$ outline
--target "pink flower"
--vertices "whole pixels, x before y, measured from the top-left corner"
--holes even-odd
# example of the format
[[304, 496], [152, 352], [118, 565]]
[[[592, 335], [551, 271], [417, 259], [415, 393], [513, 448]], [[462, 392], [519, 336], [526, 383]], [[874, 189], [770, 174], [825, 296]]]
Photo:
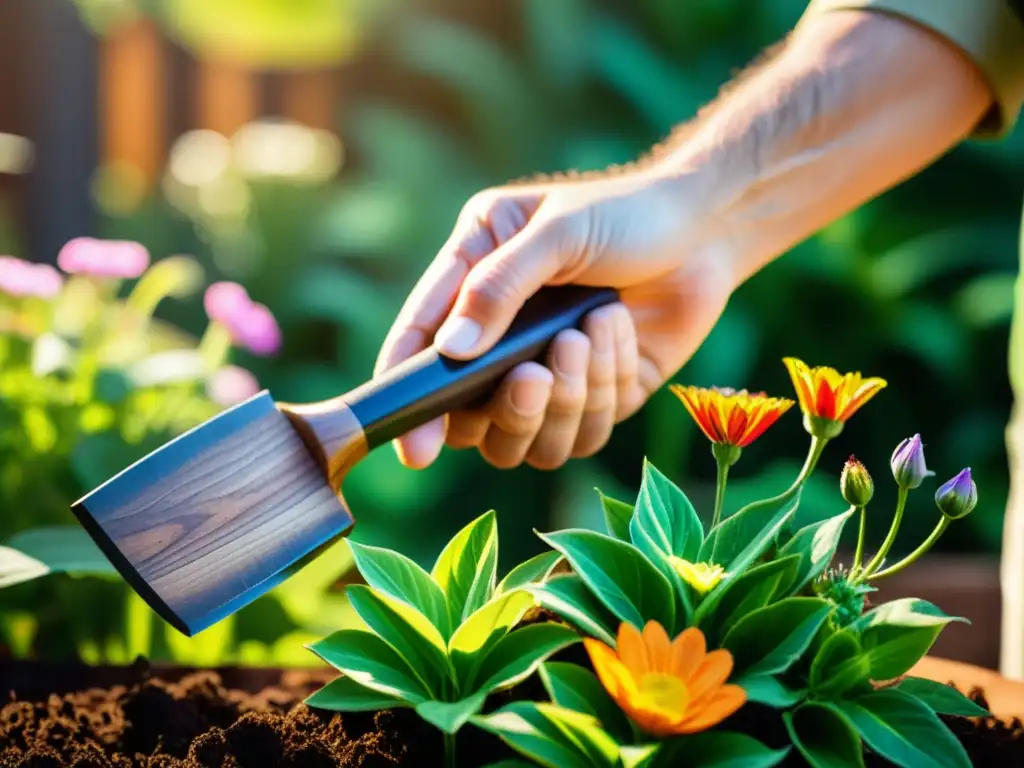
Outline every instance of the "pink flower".
[[10, 256], [0, 256], [0, 291], [16, 297], [30, 296], [47, 299], [55, 296], [60, 290], [63, 284], [63, 279], [59, 272], [48, 264], [36, 264]]
[[265, 356], [272, 355], [278, 351], [281, 345], [281, 331], [273, 315], [265, 305], [256, 303], [251, 300], [243, 286], [232, 282], [217, 282], [208, 287], [204, 297], [204, 306], [210, 319], [226, 328], [235, 343], [258, 355]]
[[102, 240], [86, 237], [71, 239], [58, 253], [58, 264], [62, 270], [70, 274], [83, 274], [96, 277], [135, 278], [141, 275], [149, 265], [150, 257], [146, 248], [139, 243], [131, 241]]
[[274, 317], [268, 308], [262, 304], [252, 304], [249, 309], [245, 321], [238, 329], [237, 338], [240, 343], [256, 355], [269, 356], [275, 354], [280, 348], [282, 339], [280, 329]]
[[207, 384], [207, 391], [211, 399], [216, 403], [223, 406], [230, 406], [246, 400], [255, 395], [260, 391], [259, 383], [251, 372], [237, 366], [227, 366], [218, 370]]
[[218, 282], [210, 285], [204, 295], [204, 308], [209, 318], [230, 328], [234, 324], [234, 319], [244, 315], [252, 303], [245, 288], [238, 283], [228, 282]]

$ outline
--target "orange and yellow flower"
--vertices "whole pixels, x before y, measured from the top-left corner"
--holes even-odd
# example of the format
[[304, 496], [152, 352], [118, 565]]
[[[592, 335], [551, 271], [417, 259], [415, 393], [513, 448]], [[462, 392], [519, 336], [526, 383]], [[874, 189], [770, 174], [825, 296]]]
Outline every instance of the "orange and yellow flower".
[[802, 411], [808, 418], [844, 423], [860, 408], [877, 393], [887, 386], [887, 381], [877, 377], [865, 378], [858, 372], [841, 374], [831, 367], [823, 366], [811, 368], [797, 358], [787, 357], [783, 361], [791, 377]]
[[792, 400], [768, 397], [763, 393], [749, 393], [745, 390], [738, 391], [722, 388], [703, 388], [691, 386], [672, 385], [670, 389], [682, 402], [699, 427], [712, 442], [742, 448], [747, 446], [757, 438], [794, 404]]
[[628, 622], [621, 623], [617, 637], [617, 651], [597, 639], [585, 638], [584, 644], [599, 680], [618, 705], [644, 732], [659, 738], [702, 731], [719, 723], [739, 709], [746, 701], [746, 693], [741, 686], [725, 683], [733, 669], [733, 656], [725, 649], [707, 652], [705, 635], [696, 627], [687, 628], [671, 642], [663, 626], [655, 621], [649, 621], [642, 632]]

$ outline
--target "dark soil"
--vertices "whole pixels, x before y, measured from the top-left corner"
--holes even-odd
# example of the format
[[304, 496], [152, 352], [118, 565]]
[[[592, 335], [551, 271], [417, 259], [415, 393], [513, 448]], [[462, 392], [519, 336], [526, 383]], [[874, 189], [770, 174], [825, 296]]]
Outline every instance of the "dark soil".
[[[0, 690], [11, 691], [9, 702], [0, 709], [0, 768], [325, 768], [339, 766], [440, 766], [442, 753], [442, 737], [410, 710], [343, 714], [312, 710], [300, 702], [334, 675], [331, 671], [284, 672], [231, 670], [220, 673], [152, 670], [143, 662], [128, 670], [116, 670], [121, 684], [114, 684], [97, 669], [98, 688], [79, 684], [90, 668], [78, 666], [64, 680], [49, 667], [43, 674], [28, 672], [25, 664], [0, 660]], [[980, 720], [953, 717], [943, 718], [965, 746], [975, 766], [1024, 768], [1024, 727], [1019, 720], [1010, 725], [994, 719]], [[458, 734], [459, 765], [474, 768], [515, 755], [498, 740], [469, 725]], [[771, 746], [783, 746], [787, 739], [778, 712], [749, 704], [722, 727], [741, 728]], [[494, 709], [513, 699], [547, 699], [536, 675], [519, 687], [490, 698], [487, 709]], [[573, 647], [559, 656], [587, 663], [580, 647]], [[868, 768], [891, 765], [875, 755], [865, 755]], [[970, 691], [971, 698], [985, 707], [982, 691]], [[796, 755], [786, 765], [803, 765]]]

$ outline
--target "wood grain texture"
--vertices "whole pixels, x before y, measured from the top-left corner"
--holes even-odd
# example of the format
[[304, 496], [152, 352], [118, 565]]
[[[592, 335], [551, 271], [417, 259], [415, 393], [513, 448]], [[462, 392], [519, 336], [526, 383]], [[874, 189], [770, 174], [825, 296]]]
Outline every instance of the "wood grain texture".
[[[353, 520], [291, 422], [264, 392], [171, 442], [75, 503], [75, 512], [129, 582], [163, 618], [190, 636], [243, 606], [284, 579], [311, 554], [350, 530]], [[335, 419], [318, 423], [324, 435], [331, 433], [328, 424], [342, 423]]]

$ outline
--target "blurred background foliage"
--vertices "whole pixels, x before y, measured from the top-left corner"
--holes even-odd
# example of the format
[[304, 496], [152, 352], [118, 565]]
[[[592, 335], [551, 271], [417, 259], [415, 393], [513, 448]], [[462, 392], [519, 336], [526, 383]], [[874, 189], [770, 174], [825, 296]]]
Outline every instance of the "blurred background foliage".
[[[237, 280], [277, 314], [285, 334], [282, 355], [241, 360], [280, 401], [316, 400], [342, 393], [370, 377], [377, 349], [406, 294], [448, 234], [463, 203], [476, 191], [528, 174], [629, 163], [714, 96], [730, 76], [790, 30], [806, 6], [803, 0], [510, 0], [492, 4], [469, 0], [202, 0], [76, 0], [92, 34], [102, 41], [139, 14], [154, 21], [167, 41], [196, 60], [227, 58], [254, 73], [270, 73], [287, 92], [287, 72], [333, 67], [329, 126], [308, 126], [264, 108], [230, 134], [195, 126], [171, 136], [157, 180], [147, 188], [130, 168], [100, 164], [93, 177], [94, 236], [139, 240], [156, 256], [192, 253], [212, 278]], [[1001, 142], [962, 145], [928, 170], [803, 243], [739, 290], [707, 343], [675, 378], [683, 383], [745, 387], [788, 397], [792, 389], [780, 359], [785, 355], [887, 378], [890, 385], [830, 445], [801, 507], [802, 520], [824, 517], [839, 510], [838, 475], [845, 457], [854, 452], [877, 478], [876, 510], [893, 505], [888, 459], [899, 440], [920, 431], [939, 482], [969, 464], [981, 490], [978, 510], [938, 545], [948, 551], [997, 556], [1008, 483], [1003, 433], [1010, 406], [1006, 353], [1020, 218], [1024, 130]], [[699, 509], [711, 510], [715, 466], [707, 444], [666, 389], [617, 431], [601, 455], [552, 472], [493, 470], [474, 454], [448, 452], [426, 473], [402, 469], [391, 450], [378, 450], [346, 480], [345, 495], [358, 520], [356, 539], [395, 548], [426, 564], [457, 529], [490, 507], [500, 512], [502, 571], [543, 548], [531, 530], [573, 525], [600, 527], [601, 513], [594, 487], [627, 500], [636, 492], [644, 455], [687, 490]], [[138, 652], [190, 662], [311, 663], [297, 639], [342, 626], [349, 615], [337, 588], [348, 567], [343, 545], [233, 619], [191, 641], [171, 636], [116, 582], [55, 577], [0, 592], [8, 651], [121, 662]], [[799, 469], [807, 444], [799, 417], [793, 413], [747, 451], [731, 475], [729, 508], [785, 487]], [[65, 466], [52, 476], [71, 500], [126, 464], [125, 445], [95, 455], [87, 474]], [[936, 514], [928, 490], [913, 498], [897, 549], [908, 552], [933, 527]], [[197, 298], [160, 307], [164, 318], [198, 335], [205, 319]], [[46, 262], [55, 254], [29, 252], [15, 216], [0, 214], [0, 244], [15, 254]], [[0, 541], [27, 525], [0, 496]], [[70, 512], [56, 504], [33, 524], [69, 523]], [[885, 533], [877, 525], [868, 534], [877, 543]]]

